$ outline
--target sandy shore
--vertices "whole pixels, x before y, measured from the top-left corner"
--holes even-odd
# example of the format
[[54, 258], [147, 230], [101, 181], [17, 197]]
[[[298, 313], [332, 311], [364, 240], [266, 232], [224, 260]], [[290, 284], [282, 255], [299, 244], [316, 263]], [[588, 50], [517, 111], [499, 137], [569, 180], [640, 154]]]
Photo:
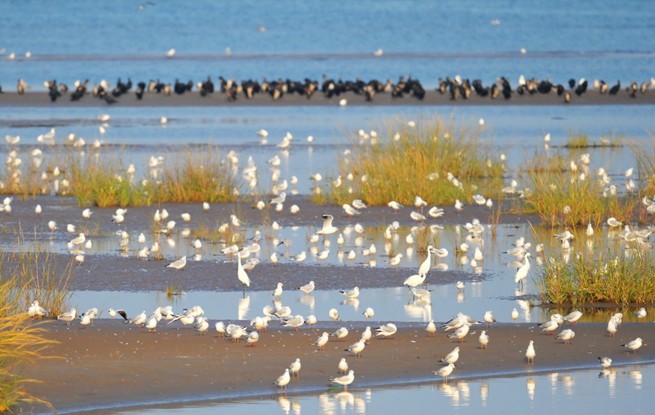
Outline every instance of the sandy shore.
[[[598, 366], [597, 356], [610, 356], [616, 365], [654, 362], [655, 358], [655, 331], [652, 323], [624, 323], [614, 339], [607, 336], [604, 323], [586, 323], [572, 326], [577, 335], [569, 345], [541, 333], [536, 324], [499, 324], [487, 329], [491, 340], [487, 350], [480, 350], [477, 339], [482, 326], [474, 326], [463, 344], [447, 338], [442, 329], [433, 337], [427, 337], [422, 323], [398, 324], [400, 329], [393, 339], [373, 339], [359, 358], [343, 350], [358, 339], [365, 323], [324, 323], [298, 331], [275, 327], [262, 334], [256, 347], [248, 347], [243, 343], [234, 344], [211, 333], [201, 335], [192, 329], [185, 329], [177, 322], [160, 328], [154, 333], [114, 320], [98, 320], [88, 329], [80, 329], [78, 323], [68, 328], [63, 322], [46, 322], [46, 337], [60, 342], [46, 351], [52, 358], [24, 368], [23, 375], [42, 381], [28, 386], [29, 391], [48, 400], [61, 412], [121, 405], [126, 406], [174, 401], [182, 398], [202, 400], [228, 398], [238, 396], [261, 396], [281, 393], [272, 383], [294, 359], [300, 358], [302, 365], [300, 378], [291, 382], [287, 393], [327, 390], [328, 378], [337, 375], [337, 363], [344, 356], [355, 373], [354, 388], [385, 384], [403, 384], [409, 382], [441, 382], [432, 372], [441, 366], [438, 360], [458, 345], [461, 349], [453, 379], [492, 376], [502, 374], [519, 374]], [[320, 351], [312, 344], [322, 331], [332, 332], [342, 325], [353, 329], [344, 342], [337, 342], [332, 337], [325, 350]], [[620, 345], [640, 336], [647, 345], [635, 353], [626, 353]], [[535, 341], [536, 357], [534, 366], [526, 363], [524, 356], [529, 340]], [[25, 408], [38, 412], [45, 408]], [[370, 322], [373, 328], [380, 322]]]
[[[493, 100], [487, 97], [472, 96], [466, 100], [451, 100], [449, 96], [430, 89], [422, 101], [412, 97], [392, 98], [390, 94], [377, 94], [371, 102], [367, 102], [364, 96], [348, 92], [338, 97], [328, 98], [321, 95], [316, 95], [310, 99], [297, 95], [286, 95], [275, 102], [269, 95], [258, 95], [249, 100], [240, 95], [236, 101], [229, 101], [224, 94], [217, 93], [204, 97], [195, 92], [179, 95], [148, 94], [138, 101], [134, 93], [129, 93], [118, 98], [112, 106], [141, 107], [227, 106], [338, 106], [341, 99], [346, 99], [348, 106], [370, 105], [375, 106], [405, 105], [424, 106], [459, 106], [482, 105], [565, 105], [563, 98], [554, 93], [546, 95], [539, 94], [531, 95], [519, 95], [515, 93], [511, 99], [507, 100], [501, 98]], [[105, 101], [88, 95], [79, 101], [71, 101], [69, 96], [64, 96], [53, 103], [46, 92], [30, 92], [20, 95], [14, 92], [6, 92], [0, 95], [0, 107], [105, 107], [110, 106]], [[645, 94], [637, 93], [636, 98], [629, 97], [624, 90], [615, 96], [604, 95], [592, 90], [579, 97], [574, 94], [570, 105], [626, 105], [655, 104], [655, 91], [650, 90]]]

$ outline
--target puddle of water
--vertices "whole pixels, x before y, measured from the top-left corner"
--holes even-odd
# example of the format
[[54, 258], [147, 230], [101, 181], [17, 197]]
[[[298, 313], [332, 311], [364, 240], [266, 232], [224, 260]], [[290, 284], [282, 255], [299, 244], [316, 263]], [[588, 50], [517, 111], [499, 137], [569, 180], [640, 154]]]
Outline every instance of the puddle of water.
[[649, 413], [650, 402], [643, 393], [655, 386], [655, 364], [612, 368], [606, 371], [592, 370], [569, 371], [513, 377], [464, 380], [451, 379], [447, 384], [437, 379], [434, 383], [404, 387], [385, 387], [370, 389], [353, 388], [347, 392], [338, 390], [312, 395], [281, 395], [276, 398], [247, 399], [225, 402], [166, 407], [90, 412], [97, 414], [136, 414], [161, 415], [175, 413], [193, 415], [213, 414], [219, 412], [238, 414], [264, 413], [273, 414], [292, 414], [309, 413], [329, 415], [340, 414], [391, 413], [397, 412], [424, 413], [427, 403], [436, 411], [440, 409], [450, 409], [458, 413], [475, 414], [486, 412], [512, 415], [516, 414], [593, 413], [615, 414], [634, 413]]

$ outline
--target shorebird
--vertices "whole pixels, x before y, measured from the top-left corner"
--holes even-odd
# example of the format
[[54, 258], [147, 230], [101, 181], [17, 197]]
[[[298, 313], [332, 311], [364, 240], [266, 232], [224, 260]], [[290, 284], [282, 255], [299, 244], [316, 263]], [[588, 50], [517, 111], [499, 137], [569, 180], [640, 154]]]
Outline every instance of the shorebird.
[[636, 312], [636, 316], [638, 319], [642, 319], [645, 318], [647, 316], [647, 312], [645, 308], [643, 307], [642, 307]]
[[459, 358], [459, 353], [460, 349], [459, 347], [460, 346], [456, 347], [449, 353], [443, 358], [438, 361], [441, 363], [452, 364], [456, 363]]
[[345, 338], [349, 333], [348, 329], [345, 327], [341, 327], [331, 334], [333, 335], [332, 336], [336, 337], [338, 340], [339, 341]]
[[332, 225], [333, 220], [334, 218], [331, 214], [329, 214], [322, 215], [323, 220], [324, 219], [322, 227], [319, 231], [316, 232], [317, 235], [327, 235], [332, 234], [338, 231], [338, 228]]
[[432, 260], [431, 256], [434, 252], [434, 248], [431, 245], [427, 247], [427, 256], [426, 258], [420, 266], [418, 271], [418, 275], [422, 275], [425, 278], [431, 267]]
[[283, 290], [283, 284], [282, 282], [278, 282], [276, 287], [272, 294], [274, 298], [279, 298], [282, 296]]
[[255, 347], [256, 344], [259, 340], [259, 333], [256, 331], [252, 331], [254, 332], [249, 333], [246, 339], [246, 346], [249, 347]]
[[610, 367], [612, 363], [612, 359], [609, 357], [598, 357], [601, 367], [605, 369]]
[[237, 276], [238, 280], [242, 283], [243, 292], [245, 296], [245, 289], [250, 286], [250, 279], [248, 275], [243, 267], [241, 260], [241, 256], [237, 255], [238, 266], [237, 271]]
[[531, 255], [529, 252], [525, 254], [523, 264], [518, 269], [515, 275], [515, 283], [519, 284], [520, 287], [523, 288], [523, 281], [527, 276], [530, 269], [530, 265], [529, 258]]
[[610, 337], [614, 337], [614, 336], [618, 330], [619, 323], [615, 317], [616, 316], [611, 316], [608, 322], [607, 329], [608, 332]]
[[446, 381], [447, 383], [447, 377], [451, 375], [455, 367], [456, 366], [452, 363], [448, 364], [448, 365], [441, 368], [437, 371], [434, 371], [433, 373], [443, 378], [445, 383]]
[[76, 312], [76, 308], [70, 308], [72, 309], [68, 311], [61, 314], [57, 317], [57, 320], [60, 320], [66, 322], [66, 325], [70, 325], [71, 322], [75, 319], [77, 315]]
[[427, 334], [430, 337], [434, 336], [434, 335], [437, 331], [436, 325], [435, 324], [433, 320], [430, 320], [426, 328]]
[[350, 345], [348, 348], [344, 349], [344, 351], [350, 352], [355, 354], [356, 357], [360, 357], [360, 356], [366, 345], [366, 343], [364, 339], [360, 339], [360, 340]]
[[527, 360], [528, 363], [530, 363], [534, 364], [534, 359], [536, 355], [536, 352], [535, 352], [533, 340], [530, 340], [525, 356]]
[[448, 336], [449, 339], [453, 339], [453, 338], [457, 339], [462, 343], [464, 343], [464, 339], [468, 333], [470, 328], [470, 323], [466, 322], [453, 333]]
[[564, 320], [573, 324], [579, 320], [582, 317], [583, 313], [578, 310], [575, 310], [563, 317]]
[[287, 386], [291, 379], [289, 368], [286, 368], [284, 373], [280, 376], [277, 379], [274, 383], [274, 385], [276, 385], [284, 389], [286, 389]]
[[556, 340], [563, 340], [564, 344], [568, 344], [570, 340], [574, 337], [575, 337], [575, 333], [573, 330], [569, 329], [565, 329], [557, 335]]
[[339, 321], [340, 319], [338, 311], [334, 308], [333, 308], [329, 310], [329, 317], [334, 321]]
[[643, 342], [641, 338], [637, 338], [633, 340], [620, 346], [627, 350], [635, 352], [640, 348], [642, 347], [643, 343]]
[[367, 307], [363, 313], [364, 317], [367, 319], [371, 319], [375, 314], [374, 309], [371, 307]]
[[303, 316], [301, 315], [296, 315], [291, 318], [283, 319], [282, 321], [284, 325], [284, 327], [292, 327], [296, 329], [296, 330], [304, 324], [305, 324], [305, 320]]
[[485, 330], [482, 330], [480, 336], [479, 335], [479, 340], [480, 348], [482, 349], [486, 349], [489, 343], [489, 336], [487, 335]]
[[370, 326], [367, 326], [365, 330], [362, 332], [361, 336], [361, 340], [365, 341], [367, 343], [371, 340], [372, 336], [372, 332]]
[[496, 322], [492, 311], [486, 311], [484, 315], [484, 320], [489, 326]]
[[186, 256], [182, 256], [182, 257], [168, 264], [166, 267], [173, 268], [178, 270], [182, 270], [185, 266], [187, 261], [187, 257]]
[[117, 310], [115, 310], [112, 308], [111, 307], [108, 311], [109, 316], [113, 318], [119, 315], [125, 320], [128, 320], [127, 315], [125, 311], [121, 309]]
[[299, 287], [299, 290], [306, 294], [308, 294], [312, 293], [315, 289], [315, 284], [313, 280], [307, 284], [303, 285], [304, 286]]
[[388, 339], [393, 338], [390, 336], [392, 336], [397, 332], [397, 328], [395, 324], [391, 323], [387, 323], [387, 324], [381, 326], [376, 329], [376, 336], [381, 336]]
[[331, 383], [336, 383], [340, 385], [344, 386], [344, 391], [347, 391], [348, 386], [353, 383], [354, 379], [354, 372], [353, 370], [349, 370], [348, 374], [340, 377], [332, 378], [330, 380]]
[[28, 316], [33, 318], [37, 317], [41, 318], [46, 317], [48, 313], [47, 312], [44, 308], [40, 306], [38, 301], [35, 300], [30, 306], [28, 310]]
[[348, 364], [346, 360], [346, 358], [341, 358], [341, 359], [338, 364], [338, 369], [339, 373], [347, 373], [349, 369]]
[[327, 332], [323, 332], [322, 334], [313, 344], [318, 346], [319, 350], [324, 350], [325, 345], [327, 344], [329, 339], [329, 335]]
[[349, 298], [357, 298], [359, 295], [359, 291], [360, 293], [359, 287], [355, 286], [352, 290], [341, 290], [340, 292], [345, 296]]
[[147, 316], [145, 310], [144, 310], [139, 314], [134, 317], [128, 321], [125, 321], [126, 324], [132, 324], [132, 323], [138, 326], [144, 324], [147, 318]]
[[302, 365], [301, 366], [300, 358], [296, 358], [296, 360], [290, 364], [289, 369], [291, 377], [295, 377], [299, 378], [299, 373], [301, 369]]
[[403, 285], [407, 286], [410, 291], [414, 288], [421, 285], [425, 282], [426, 278], [426, 274], [420, 275], [422, 274], [414, 274], [406, 279], [403, 283]]

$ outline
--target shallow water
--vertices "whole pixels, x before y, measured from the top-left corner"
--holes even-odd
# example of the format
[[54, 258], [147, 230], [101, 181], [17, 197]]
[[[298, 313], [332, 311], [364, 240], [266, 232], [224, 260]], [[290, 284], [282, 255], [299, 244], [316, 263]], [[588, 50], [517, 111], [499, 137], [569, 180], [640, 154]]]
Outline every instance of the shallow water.
[[[333, 108], [329, 107], [203, 108], [4, 108], [0, 134], [22, 136], [18, 154], [27, 160], [37, 137], [56, 126], [56, 143], [63, 144], [70, 132], [82, 137], [89, 145], [96, 139], [108, 145], [101, 151], [107, 159], [122, 162], [124, 169], [130, 163], [135, 163], [137, 179], [145, 176], [147, 161], [152, 156], [163, 156], [169, 166], [182, 155], [201, 152], [207, 144], [219, 146], [223, 156], [233, 150], [239, 158], [237, 173], [245, 169], [250, 156], [258, 168], [258, 189], [268, 192], [271, 187], [272, 166], [266, 162], [276, 155], [280, 157], [280, 180], [298, 177], [298, 184], [289, 188], [308, 195], [315, 183], [308, 179], [311, 174], [320, 173], [327, 179], [337, 176], [337, 162], [359, 130], [385, 132], [392, 121], [413, 120], [428, 122], [436, 117], [453, 118], [456, 123], [471, 126], [484, 119], [485, 125], [481, 135], [481, 143], [491, 146], [489, 157], [496, 160], [503, 154], [507, 155], [508, 179], [517, 176], [518, 169], [544, 147], [543, 137], [547, 132], [551, 134], [550, 153], [561, 151], [566, 159], [578, 159], [582, 153], [590, 153], [592, 170], [603, 166], [617, 183], [622, 185], [623, 171], [637, 164], [629, 144], [650, 145], [649, 133], [655, 130], [652, 106], [579, 106], [573, 107], [547, 106], [473, 107], [452, 109], [448, 107], [363, 107]], [[568, 152], [557, 147], [566, 144], [569, 136], [581, 133], [587, 135], [592, 143], [600, 144], [600, 137], [608, 137], [613, 143], [620, 142], [622, 147], [588, 149]], [[294, 136], [293, 144], [286, 152], [276, 147], [288, 131]], [[104, 135], [100, 135], [98, 116], [105, 113], [111, 116]], [[260, 129], [266, 129], [269, 134], [266, 142], [256, 135]], [[170, 121], [164, 126], [159, 125], [160, 116], [167, 116]], [[63, 151], [40, 146], [46, 154]], [[308, 136], [314, 137], [312, 144], [305, 141]], [[0, 154], [5, 155], [11, 149], [3, 148]]]
[[[334, 77], [395, 79], [409, 74], [434, 87], [438, 78], [457, 74], [490, 82], [503, 74], [514, 81], [521, 74], [563, 82], [570, 78], [593, 77], [605, 78], [608, 82], [650, 79], [655, 62], [652, 20], [655, 10], [650, 3], [629, 0], [619, 7], [597, 0], [573, 9], [567, 1], [517, 3], [507, 0], [492, 3], [447, 1], [431, 2], [380, 2], [369, 0], [354, 3], [337, 1], [326, 4], [295, 4], [291, 7], [277, 7], [252, 0], [223, 2], [197, 1], [189, 8], [172, 1], [144, 2], [142, 10], [136, 2], [97, 1], [87, 4], [59, 4], [55, 12], [48, 13], [48, 1], [14, 1], [0, 30], [1, 48], [6, 51], [0, 58], [0, 83], [8, 88], [23, 77], [38, 90], [44, 80], [55, 78], [72, 84], [73, 80], [89, 78], [96, 82], [130, 76], [135, 80], [161, 79], [172, 82], [175, 78], [200, 80], [211, 74], [239, 78], [320, 78], [324, 74]], [[165, 52], [175, 47], [178, 54], [172, 59], [165, 59]], [[48, 37], [33, 28], [48, 24]], [[372, 53], [381, 48], [385, 54], [377, 59]], [[13, 61], [6, 58], [12, 52], [18, 55]], [[23, 58], [26, 51], [32, 51], [32, 58]]]
[[438, 379], [434, 383], [401, 387], [356, 388], [356, 386], [347, 392], [335, 390], [318, 394], [296, 395], [292, 393], [275, 398], [243, 399], [228, 402], [179, 404], [154, 408], [140, 408], [136, 410], [115, 410], [88, 412], [98, 414], [128, 414], [141, 413], [151, 415], [161, 415], [175, 413], [194, 415], [212, 414], [218, 412], [241, 414], [263, 413], [298, 414], [302, 412], [328, 415], [335, 414], [350, 414], [383, 413], [402, 411], [409, 413], [423, 413], [427, 403], [436, 411], [443, 410], [459, 413], [474, 414], [489, 411], [493, 413], [516, 414], [528, 413], [539, 414], [568, 413], [572, 412], [613, 414], [636, 413], [649, 413], [649, 400], [645, 392], [655, 385], [655, 365], [617, 367], [601, 372], [597, 369], [559, 372], [511, 377], [498, 377], [486, 379], [452, 379], [447, 384]]

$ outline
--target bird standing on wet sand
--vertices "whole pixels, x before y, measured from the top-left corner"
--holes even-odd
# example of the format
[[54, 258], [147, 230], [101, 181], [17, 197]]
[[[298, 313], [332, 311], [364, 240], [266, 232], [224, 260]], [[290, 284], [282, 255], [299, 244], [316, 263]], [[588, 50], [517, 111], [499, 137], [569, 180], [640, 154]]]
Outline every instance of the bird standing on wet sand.
[[535, 352], [533, 340], [530, 340], [525, 356], [527, 360], [528, 363], [530, 363], [534, 364], [534, 359], [536, 355], [536, 352]]
[[346, 375], [330, 379], [330, 381], [333, 385], [335, 383], [344, 386], [344, 391], [347, 391], [348, 386], [354, 381], [354, 370], [349, 370], [348, 374]]
[[319, 350], [323, 350], [329, 339], [329, 335], [327, 332], [323, 332], [322, 334], [313, 344], [318, 346]]
[[637, 338], [633, 340], [625, 344], [624, 344], [620, 346], [627, 350], [632, 352], [636, 352], [638, 349], [642, 347], [643, 343], [642, 339], [641, 338]]
[[299, 373], [301, 369], [302, 365], [301, 366], [300, 358], [296, 358], [296, 360], [290, 364], [289, 369], [291, 377], [298, 377], [299, 379]]
[[397, 332], [397, 328], [395, 324], [391, 323], [387, 323], [387, 324], [381, 326], [376, 329], [376, 336], [382, 336], [385, 338], [389, 339]]
[[485, 330], [482, 330], [480, 336], [479, 335], [479, 340], [480, 348], [482, 349], [486, 349], [489, 343], [489, 336], [487, 335]]
[[448, 353], [445, 357], [439, 360], [440, 363], [452, 364], [456, 363], [459, 358], [460, 347], [455, 347], [452, 351]]
[[187, 256], [183, 256], [177, 260], [174, 261], [166, 266], [166, 267], [173, 268], [178, 270], [182, 270], [185, 266], [187, 261]]
[[313, 280], [306, 284], [298, 288], [301, 291], [305, 294], [309, 294], [315, 290], [315, 284]]
[[569, 329], [565, 329], [557, 335], [556, 340], [563, 340], [564, 343], [567, 344], [569, 343], [571, 339], [575, 337], [575, 333], [573, 330]]
[[361, 353], [365, 349], [366, 343], [364, 339], [361, 339], [356, 342], [352, 344], [346, 349], [344, 351], [350, 352], [355, 354], [356, 357], [360, 357]]
[[276, 385], [284, 389], [286, 389], [287, 386], [291, 379], [289, 368], [286, 368], [284, 373], [280, 376], [277, 379], [274, 383], [274, 385]]
[[76, 308], [72, 308], [72, 309], [59, 315], [56, 320], [60, 320], [66, 322], [66, 325], [70, 325], [71, 322], [75, 319], [77, 315], [76, 312]]
[[445, 383], [446, 381], [447, 383], [447, 377], [451, 375], [455, 367], [456, 366], [452, 363], [448, 364], [448, 365], [441, 368], [437, 371], [434, 371], [433, 373], [443, 378]]

